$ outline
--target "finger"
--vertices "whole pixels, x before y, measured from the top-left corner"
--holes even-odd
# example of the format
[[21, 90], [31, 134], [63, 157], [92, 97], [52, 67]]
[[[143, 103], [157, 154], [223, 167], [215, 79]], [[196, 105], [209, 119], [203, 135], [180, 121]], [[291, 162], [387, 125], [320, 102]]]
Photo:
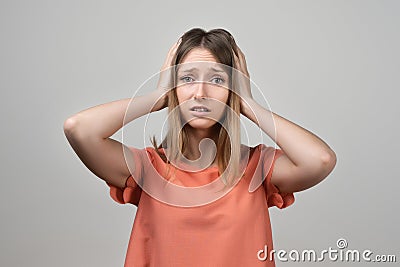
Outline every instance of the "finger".
[[239, 71], [241, 71], [242, 73], [243, 69], [243, 59], [241, 57], [235, 56], [234, 55], [236, 67]]
[[236, 67], [239, 67], [240, 66], [240, 62], [238, 61], [240, 61], [238, 57], [234, 51], [233, 52], [233, 56], [234, 62]]
[[162, 68], [163, 69], [167, 68], [171, 66], [173, 62], [172, 62], [176, 53], [177, 50], [182, 40], [182, 38], [181, 37], [178, 41], [171, 46], [168, 52], [167, 57]]
[[239, 47], [238, 46], [239, 56], [239, 60], [241, 61], [244, 68], [248, 68], [247, 67], [245, 56], [243, 52], [241, 51]]
[[241, 51], [239, 54], [239, 58], [242, 62], [245, 61], [245, 57], [243, 53]]
[[179, 38], [177, 42], [173, 45], [173, 50], [176, 50], [178, 48], [182, 41], [182, 37], [180, 38]]
[[238, 56], [238, 54], [237, 47], [238, 49], [237, 45], [235, 45], [232, 47], [233, 53], [234, 55]]
[[179, 47], [179, 43], [175, 43], [170, 49], [168, 53], [168, 57], [171, 58], [172, 58], [174, 54], [175, 54], [178, 47]]
[[240, 48], [241, 47], [237, 46], [237, 49], [239, 53], [239, 55], [244, 56], [244, 54]]
[[236, 67], [238, 67], [239, 63], [239, 60], [237, 56], [235, 54], [234, 56], [234, 62]]
[[241, 49], [237, 46], [237, 47], [239, 54], [239, 60], [244, 73], [248, 74], [247, 67], [246, 59], [244, 54]]
[[237, 46], [236, 45], [237, 52], [237, 56], [240, 62], [241, 61], [242, 61], [245, 57], [243, 53], [239, 47]]

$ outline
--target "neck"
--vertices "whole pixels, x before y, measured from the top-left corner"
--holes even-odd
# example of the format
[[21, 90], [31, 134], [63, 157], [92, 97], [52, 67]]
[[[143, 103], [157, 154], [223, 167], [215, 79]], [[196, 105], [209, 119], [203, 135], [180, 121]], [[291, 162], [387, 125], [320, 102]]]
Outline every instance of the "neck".
[[[192, 160], [196, 160], [200, 158], [201, 154], [199, 149], [199, 145], [201, 141], [205, 138], [210, 138], [216, 145], [218, 140], [219, 129], [218, 124], [217, 124], [212, 127], [208, 129], [195, 129], [193, 128], [189, 125], [187, 125], [186, 132], [188, 136], [189, 141], [185, 145], [185, 151], [183, 151], [183, 154], [187, 159]], [[212, 164], [213, 165], [217, 164], [216, 163], [216, 156]], [[206, 153], [212, 151], [207, 149], [206, 149]]]

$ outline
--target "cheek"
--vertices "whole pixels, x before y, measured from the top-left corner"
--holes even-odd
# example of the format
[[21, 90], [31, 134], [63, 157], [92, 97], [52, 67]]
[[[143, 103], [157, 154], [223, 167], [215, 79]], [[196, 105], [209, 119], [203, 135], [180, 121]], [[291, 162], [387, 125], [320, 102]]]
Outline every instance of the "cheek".
[[225, 103], [227, 103], [227, 101], [229, 97], [229, 90], [224, 90], [220, 92], [217, 99], [222, 102]]
[[229, 92], [227, 91], [223, 92], [221, 92], [215, 95], [214, 96], [213, 98], [218, 101], [214, 101], [212, 105], [213, 106], [215, 111], [219, 114], [222, 112], [224, 112], [229, 105], [228, 101], [229, 97]]
[[181, 88], [177, 88], [176, 90], [176, 94], [178, 101], [178, 103], [181, 103], [186, 99], [185, 92], [184, 90], [181, 90]]

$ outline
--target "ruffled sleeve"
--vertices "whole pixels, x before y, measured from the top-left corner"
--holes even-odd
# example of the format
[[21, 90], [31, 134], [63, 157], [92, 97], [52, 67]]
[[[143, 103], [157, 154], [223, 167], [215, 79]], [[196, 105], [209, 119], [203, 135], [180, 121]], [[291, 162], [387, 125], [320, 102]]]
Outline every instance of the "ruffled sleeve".
[[126, 183], [124, 188], [120, 188], [111, 184], [107, 182], [106, 182], [110, 189], [109, 194], [110, 192], [110, 197], [115, 201], [120, 204], [132, 204], [136, 206], [138, 206], [141, 195], [142, 190], [140, 187], [133, 178], [131, 174], [127, 179]]
[[276, 149], [272, 147], [266, 147], [265, 145], [261, 145], [261, 153], [263, 156], [263, 175], [267, 174], [263, 182], [263, 186], [265, 190], [266, 194], [266, 199], [268, 207], [276, 206], [280, 209], [286, 208], [294, 203], [295, 199], [293, 192], [284, 193], [280, 192], [278, 187], [271, 182], [271, 178], [275, 163], [276, 159], [284, 153], [281, 149]]
[[[124, 187], [122, 188], [113, 185], [107, 182], [106, 183], [109, 187], [110, 197], [115, 201], [120, 204], [130, 204], [138, 206], [141, 196], [142, 188], [138, 185], [142, 183], [143, 175], [143, 165], [144, 161], [149, 159], [145, 158], [147, 154], [145, 149], [137, 149], [132, 147], [128, 147], [132, 153], [132, 158], [127, 159], [128, 161], [128, 165], [133, 172], [131, 174], [127, 179]], [[134, 166], [129, 164], [129, 162], [133, 163], [134, 161]], [[135, 182], [139, 180], [139, 184]]]

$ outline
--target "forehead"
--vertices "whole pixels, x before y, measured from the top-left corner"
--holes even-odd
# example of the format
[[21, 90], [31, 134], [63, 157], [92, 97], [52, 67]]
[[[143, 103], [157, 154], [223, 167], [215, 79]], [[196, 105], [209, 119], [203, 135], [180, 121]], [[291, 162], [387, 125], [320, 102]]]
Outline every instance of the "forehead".
[[199, 61], [203, 61], [218, 62], [216, 58], [214, 56], [208, 49], [202, 48], [194, 48], [186, 54], [181, 63], [185, 63]]
[[214, 73], [218, 73], [223, 75], [227, 74], [227, 72], [226, 68], [221, 65], [223, 64], [208, 62], [189, 62], [187, 63], [181, 64], [177, 66], [177, 72], [182, 74], [187, 73], [195, 73], [204, 72], [209, 73], [207, 72]]
[[213, 73], [217, 72], [221, 74], [227, 74], [228, 70], [224, 64], [220, 64], [213, 54], [207, 49], [203, 48], [194, 48], [188, 53], [177, 67], [177, 71], [180, 73], [193, 72], [213, 72]]

